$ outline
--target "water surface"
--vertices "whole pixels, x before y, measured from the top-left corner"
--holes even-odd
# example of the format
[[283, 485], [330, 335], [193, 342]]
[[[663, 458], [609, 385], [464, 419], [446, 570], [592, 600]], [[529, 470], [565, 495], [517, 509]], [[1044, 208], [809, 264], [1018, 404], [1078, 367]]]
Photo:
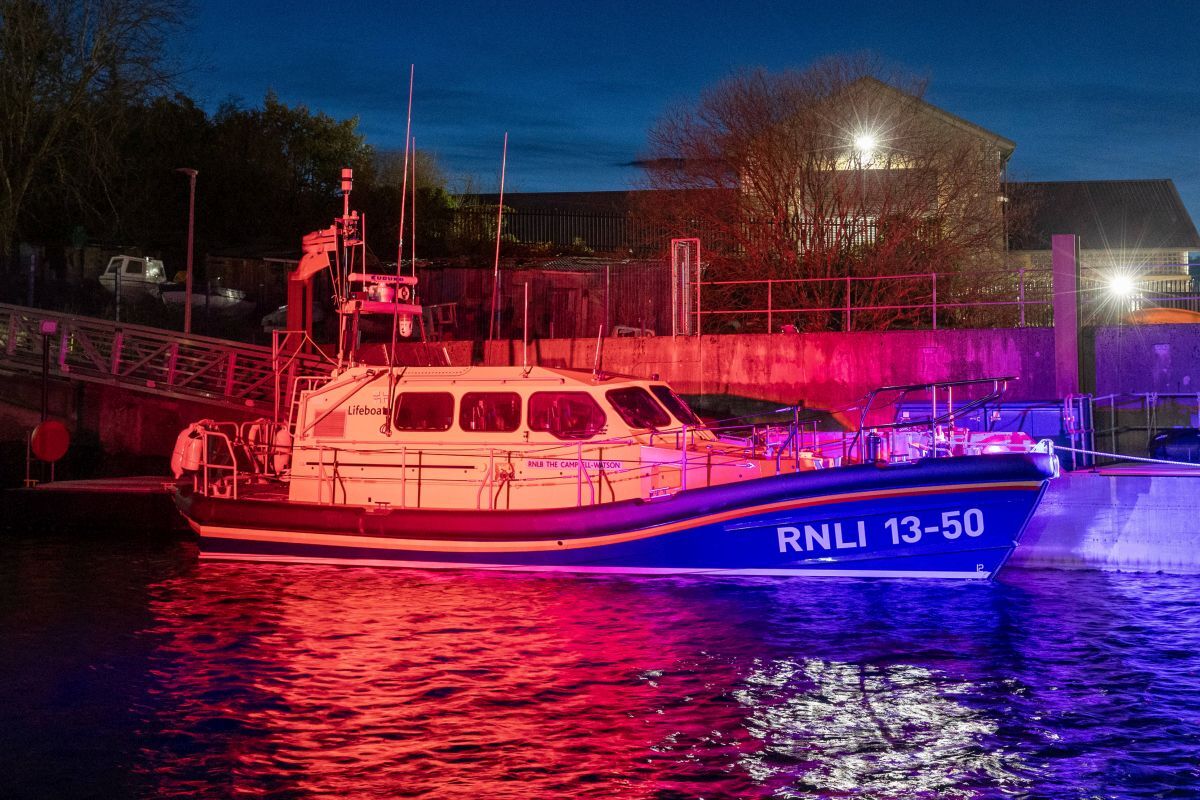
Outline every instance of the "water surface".
[[1011, 571], [991, 585], [845, 580], [584, 577], [197, 563], [191, 543], [30, 535], [9, 538], [0, 561], [0, 797], [309, 797], [948, 798], [1195, 798], [1200, 792], [1200, 579], [1154, 575]]

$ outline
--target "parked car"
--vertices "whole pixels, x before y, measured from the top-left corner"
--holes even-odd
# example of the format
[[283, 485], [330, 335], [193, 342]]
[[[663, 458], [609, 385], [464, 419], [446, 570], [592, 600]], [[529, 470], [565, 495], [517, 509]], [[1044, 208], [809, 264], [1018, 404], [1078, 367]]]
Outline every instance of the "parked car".
[[148, 296], [158, 297], [160, 286], [167, 281], [165, 266], [161, 260], [133, 256], [119, 255], [111, 258], [99, 280], [104, 288], [114, 294], [119, 290], [122, 297], [127, 299]]

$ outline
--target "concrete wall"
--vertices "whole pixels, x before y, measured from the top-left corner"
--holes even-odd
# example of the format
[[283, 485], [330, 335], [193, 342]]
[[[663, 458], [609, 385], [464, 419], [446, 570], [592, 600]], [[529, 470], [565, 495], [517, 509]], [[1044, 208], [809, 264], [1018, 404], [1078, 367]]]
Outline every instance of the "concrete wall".
[[1095, 332], [1095, 393], [1099, 396], [1112, 394], [1153, 392], [1164, 393], [1200, 393], [1200, 324], [1162, 324], [1157, 325], [1117, 326], [1098, 328]]
[[[683, 337], [607, 338], [603, 346], [603, 370], [646, 377], [655, 373], [685, 394], [728, 393], [785, 404], [800, 401], [811, 407], [831, 409], [849, 404], [877, 386], [1016, 374], [1020, 379], [1009, 388], [1008, 399], [1033, 400], [1053, 399], [1054, 376], [1052, 328], [1002, 329], [712, 336]], [[529, 348], [529, 363], [591, 370], [595, 362], [596, 339], [532, 341]], [[521, 342], [489, 342], [481, 355], [486, 364], [521, 364]], [[458, 343], [447, 350], [455, 364], [467, 364], [472, 351]]]
[[[95, 441], [107, 452], [138, 456], [158, 456], [169, 455], [180, 430], [191, 422], [204, 418], [223, 419], [248, 419], [262, 414], [239, 415], [223, 408], [193, 401], [160, 397], [102, 384], [56, 380], [51, 381], [48, 396], [49, 415], [66, 423], [76, 442], [82, 438]], [[0, 396], [0, 441], [23, 441], [27, 433], [40, 419], [41, 378], [18, 375], [5, 375]]]
[[1093, 472], [1066, 473], [1051, 482], [1010, 563], [1016, 566], [1073, 569], [1097, 569], [1185, 574], [1200, 574], [1200, 530], [1195, 523], [1197, 511], [1196, 493], [1200, 476], [1193, 474], [1122, 474], [1116, 469]]
[[[1053, 328], [1000, 329], [678, 337], [606, 338], [603, 345], [603, 370], [647, 377], [656, 374], [687, 394], [733, 394], [777, 403], [803, 402], [811, 408], [835, 409], [850, 404], [876, 386], [1012, 374], [1020, 379], [1009, 387], [1009, 400], [1054, 400]], [[230, 418], [231, 413], [202, 403], [167, 399], [94, 384], [77, 385], [56, 381], [51, 400], [52, 414], [95, 431], [106, 449], [152, 454], [168, 454], [176, 432], [187, 423], [202, 417]], [[1096, 330], [1096, 393], [1200, 391], [1200, 325], [1154, 325]], [[39, 381], [35, 378], [7, 377], [0, 398], [0, 439], [20, 439], [39, 403]], [[453, 342], [429, 346], [409, 363], [444, 355], [454, 364], [522, 364], [522, 348], [519, 340], [487, 343]], [[596, 339], [556, 339], [530, 342], [529, 363], [591, 370], [595, 363]]]

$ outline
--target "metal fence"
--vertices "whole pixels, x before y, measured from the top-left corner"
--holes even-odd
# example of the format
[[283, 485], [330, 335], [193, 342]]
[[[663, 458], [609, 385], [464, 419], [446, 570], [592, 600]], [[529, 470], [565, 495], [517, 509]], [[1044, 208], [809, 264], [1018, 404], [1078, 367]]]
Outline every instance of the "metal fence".
[[1049, 269], [1019, 269], [1011, 271], [906, 274], [885, 276], [709, 281], [700, 281], [701, 330], [706, 333], [762, 333], [786, 330], [873, 330], [895, 328], [1038, 326], [1051, 324], [1052, 290]]
[[[715, 334], [820, 331], [1010, 327], [1046, 327], [1053, 324], [1053, 279], [1049, 267], [1021, 267], [1016, 269], [822, 278], [711, 280], [712, 266], [703, 265], [698, 286], [694, 274], [676, 286], [667, 259], [570, 258], [533, 260], [501, 270], [498, 311], [500, 338], [522, 338], [524, 284], [530, 284], [529, 336], [536, 338], [593, 338], [602, 327], [610, 335], [667, 335], [682, 331]], [[1085, 326], [1153, 321], [1145, 316], [1150, 309], [1200, 313], [1200, 291], [1186, 275], [1157, 275], [1150, 281], [1134, 281], [1131, 293], [1116, 295], [1107, 274], [1084, 265], [1078, 292]], [[481, 267], [430, 268], [420, 270], [423, 302], [428, 306], [454, 306], [454, 325], [439, 327], [448, 338], [484, 338], [487, 333], [492, 271]], [[679, 296], [687, 297], [687, 325], [671, 318]]]

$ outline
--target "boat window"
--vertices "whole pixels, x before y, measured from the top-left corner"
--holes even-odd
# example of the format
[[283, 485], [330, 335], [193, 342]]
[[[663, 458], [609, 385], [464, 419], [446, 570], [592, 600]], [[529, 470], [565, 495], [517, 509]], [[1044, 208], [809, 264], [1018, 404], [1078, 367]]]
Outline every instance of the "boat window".
[[125, 274], [138, 275], [143, 274], [144, 262], [136, 260], [131, 260], [126, 263]]
[[460, 427], [466, 431], [489, 432], [513, 432], [520, 426], [521, 408], [521, 396], [514, 392], [469, 392], [463, 395], [460, 411]]
[[106, 267], [105, 274], [111, 274], [117, 271], [122, 262], [122, 259], [118, 257], [113, 257]]
[[680, 421], [687, 425], [702, 425], [703, 423], [698, 417], [675, 392], [665, 385], [654, 385], [649, 388], [659, 402]]
[[396, 430], [409, 431], [446, 431], [452, 426], [454, 411], [454, 396], [447, 392], [401, 392], [395, 401], [393, 423]]
[[603, 410], [593, 397], [585, 392], [537, 392], [530, 396], [528, 415], [530, 429], [536, 431], [548, 431], [557, 438], [574, 440], [591, 438], [604, 429], [607, 419]]
[[623, 420], [632, 428], [658, 428], [670, 425], [670, 417], [640, 385], [607, 391], [606, 396]]

